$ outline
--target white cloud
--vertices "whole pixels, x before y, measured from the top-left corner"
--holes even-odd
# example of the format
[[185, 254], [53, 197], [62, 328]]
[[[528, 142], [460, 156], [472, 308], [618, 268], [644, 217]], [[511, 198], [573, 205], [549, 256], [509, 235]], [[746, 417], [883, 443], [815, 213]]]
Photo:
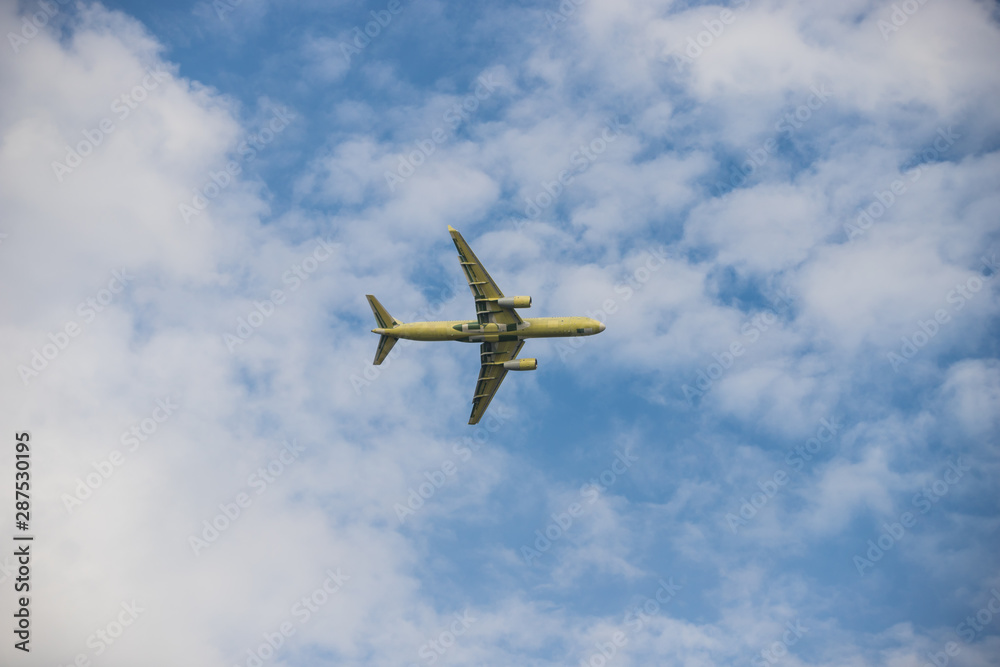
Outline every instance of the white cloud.
[[[345, 664], [405, 664], [467, 604], [478, 621], [446, 658], [457, 663], [560, 664], [563, 655], [582, 655], [621, 623], [627, 596], [672, 558], [693, 573], [679, 602], [630, 639], [623, 665], [671, 657], [685, 664], [714, 664], [754, 654], [798, 614], [814, 624], [815, 664], [858, 664], [879, 655], [904, 665], [929, 638], [904, 623], [864, 630], [813, 594], [815, 572], [779, 576], [782, 556], [825, 547], [857, 521], [895, 516], [912, 490], [938, 472], [942, 425], [957, 424], [957, 451], [977, 453], [987, 480], [1000, 381], [986, 341], [997, 310], [991, 281], [914, 361], [914, 374], [893, 378], [884, 355], [938, 308], [951, 308], [948, 290], [978, 272], [978, 257], [996, 237], [996, 25], [981, 2], [930, 3], [885, 41], [876, 25], [892, 7], [863, 1], [820, 7], [781, 2], [753, 3], [682, 73], [664, 55], [724, 8], [590, 0], [553, 30], [542, 20], [522, 39], [531, 53], [522, 60], [487, 64], [505, 83], [394, 192], [384, 178], [468, 91], [448, 78], [417, 92], [396, 64], [371, 58], [357, 65], [366, 83], [388, 99], [341, 99], [288, 180], [296, 185], [289, 209], [273, 220], [259, 180], [237, 176], [187, 225], [177, 209], [217, 175], [278, 100], [260, 96], [245, 122], [237, 100], [184, 77], [137, 21], [95, 5], [76, 10], [62, 40], [45, 30], [0, 64], [6, 97], [0, 112], [0, 192], [5, 356], [0, 377], [8, 423], [33, 430], [41, 495], [34, 508], [40, 539], [38, 600], [59, 601], [39, 612], [38, 664], [63, 662], [89, 650], [86, 637], [134, 598], [145, 610], [101, 664], [232, 664], [338, 568], [351, 577], [289, 645], [286, 664], [310, 664], [309, 651], [327, 651]], [[579, 472], [558, 437], [544, 453], [494, 435], [401, 529], [393, 506], [456, 453], [453, 423], [464, 424], [476, 366], [475, 346], [409, 345], [360, 390], [350, 377], [369, 370], [375, 343], [363, 294], [376, 293], [396, 316], [441, 303], [442, 318], [469, 312], [468, 292], [442, 299], [428, 290], [459, 275], [444, 231], [449, 223], [463, 230], [501, 283], [556, 311], [602, 311], [609, 330], [566, 359], [563, 370], [580, 387], [633, 389], [638, 433], [656, 432], [663, 459], [646, 458], [629, 487], [615, 487], [529, 577], [509, 552], [538, 506], [561, 510], [576, 491], [546, 455]], [[855, 425], [736, 537], [720, 519], [740, 492], [839, 408]], [[180, 407], [70, 515], [60, 499], [122, 445], [121, 434], [148, 417], [164, 395]], [[929, 566], [954, 528], [930, 523], [906, 544], [899, 561], [953, 583], [959, 567], [984, 562], [989, 538], [960, 550], [944, 569]], [[961, 137], [922, 164], [921, 175], [862, 236], [849, 243], [843, 231], [953, 124]], [[527, 225], [524, 209], [615, 118], [628, 116], [630, 124]], [[493, 410], [509, 405], [512, 425], [560, 400], [538, 375], [507, 383]], [[334, 42], [318, 33], [287, 57], [311, 77], [343, 81]], [[679, 389], [737, 340], [748, 350], [695, 407], [684, 404]], [[770, 137], [782, 147], [724, 200], [712, 197], [710, 184]], [[793, 303], [752, 346], [742, 327], [764, 308], [755, 294], [789, 288]], [[466, 529], [482, 542], [476, 564], [496, 578], [489, 590], [466, 591], [457, 583]], [[197, 557], [188, 542], [243, 491], [253, 502]], [[833, 97], [795, 132], [781, 133], [774, 124], [825, 82]], [[306, 448], [259, 496], [249, 480], [277, 456], [286, 437]], [[18, 372], [72, 320], [81, 329], [26, 386]], [[232, 353], [223, 338], [276, 290], [284, 299]], [[593, 583], [598, 574], [617, 601], [578, 607], [557, 597]], [[98, 298], [123, 267], [134, 278], [90, 319], [77, 304]], [[285, 277], [314, 251], [317, 236], [328, 240], [331, 256], [298, 283]], [[71, 172], [55, 173], [51, 164], [86, 142], [97, 144]], [[252, 33], [275, 9], [257, 2], [233, 24]], [[972, 474], [948, 510], [960, 516], [982, 486]], [[0, 13], [2, 33], [21, 28], [7, 6]], [[963, 515], [959, 534], [992, 534]], [[136, 107], [122, 118], [112, 105], [125, 94]], [[114, 129], [89, 140], [107, 117]]]

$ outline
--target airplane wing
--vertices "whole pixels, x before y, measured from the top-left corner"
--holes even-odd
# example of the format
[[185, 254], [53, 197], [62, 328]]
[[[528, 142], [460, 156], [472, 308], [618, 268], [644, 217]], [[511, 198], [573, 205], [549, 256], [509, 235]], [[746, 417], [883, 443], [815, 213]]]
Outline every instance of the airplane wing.
[[[460, 262], [475, 300], [478, 322], [482, 325], [493, 323], [499, 325], [519, 325], [524, 322], [514, 309], [499, 306], [497, 300], [504, 295], [459, 232], [449, 225], [449, 231], [458, 251]], [[481, 346], [481, 368], [475, 391], [469, 425], [478, 423], [491, 401], [508, 371], [503, 368], [503, 362], [515, 359], [524, 344], [523, 340], [483, 342]]]
[[478, 320], [480, 324], [494, 323], [501, 324], [520, 324], [524, 322], [514, 309], [501, 307], [497, 304], [496, 300], [504, 295], [490, 276], [467, 243], [458, 231], [449, 226], [449, 231], [458, 251], [460, 262], [475, 299]]
[[524, 340], [518, 341], [508, 341], [493, 343], [485, 342], [481, 344], [481, 359], [482, 363], [473, 401], [473, 406], [469, 421], [470, 425], [478, 423], [491, 401], [508, 371], [503, 366], [503, 362], [515, 359], [524, 344]]

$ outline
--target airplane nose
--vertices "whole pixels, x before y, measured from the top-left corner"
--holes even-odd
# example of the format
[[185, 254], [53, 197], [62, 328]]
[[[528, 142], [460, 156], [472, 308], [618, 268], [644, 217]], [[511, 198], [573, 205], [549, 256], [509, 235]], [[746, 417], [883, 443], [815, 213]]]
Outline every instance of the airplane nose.
[[605, 331], [606, 327], [604, 323], [599, 322], [598, 325], [597, 332], [599, 333]]

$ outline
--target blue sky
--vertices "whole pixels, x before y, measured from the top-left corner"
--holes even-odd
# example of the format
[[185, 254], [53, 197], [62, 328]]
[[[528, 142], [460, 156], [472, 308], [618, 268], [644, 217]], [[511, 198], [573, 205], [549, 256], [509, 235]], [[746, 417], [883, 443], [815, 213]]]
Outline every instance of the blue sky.
[[[743, 0], [722, 4], [662, 1], [279, 3], [50, 3], [0, 5], [5, 50], [0, 60], [0, 240], [3, 425], [34, 438], [32, 653], [0, 644], [3, 665], [197, 665], [227, 667], [342, 665], [858, 665], [1000, 665], [998, 497], [1000, 169], [1000, 28], [997, 4], [977, 0], [813, 3]], [[459, 228], [506, 294], [532, 294], [531, 315], [598, 316], [608, 330], [577, 342], [530, 340], [523, 354], [540, 360], [536, 373], [510, 374], [480, 426], [466, 426], [478, 365], [476, 345], [401, 343], [388, 364], [375, 368], [370, 292], [398, 319], [470, 319], [474, 307], [446, 227]], [[0, 558], [0, 612], [14, 613], [11, 563]], [[13, 480], [13, 458], [3, 456], [0, 477]]]

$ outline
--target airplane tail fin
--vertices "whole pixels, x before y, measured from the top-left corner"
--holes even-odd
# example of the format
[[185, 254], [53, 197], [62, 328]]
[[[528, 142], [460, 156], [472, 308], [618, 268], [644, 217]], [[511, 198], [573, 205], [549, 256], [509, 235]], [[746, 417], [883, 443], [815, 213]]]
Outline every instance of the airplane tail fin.
[[[373, 312], [375, 319], [379, 329], [391, 329], [396, 327], [401, 323], [392, 317], [376, 298], [372, 295], [366, 295]], [[386, 334], [381, 334], [378, 345], [374, 361], [374, 365], [380, 365], [389, 353], [399, 338]]]

